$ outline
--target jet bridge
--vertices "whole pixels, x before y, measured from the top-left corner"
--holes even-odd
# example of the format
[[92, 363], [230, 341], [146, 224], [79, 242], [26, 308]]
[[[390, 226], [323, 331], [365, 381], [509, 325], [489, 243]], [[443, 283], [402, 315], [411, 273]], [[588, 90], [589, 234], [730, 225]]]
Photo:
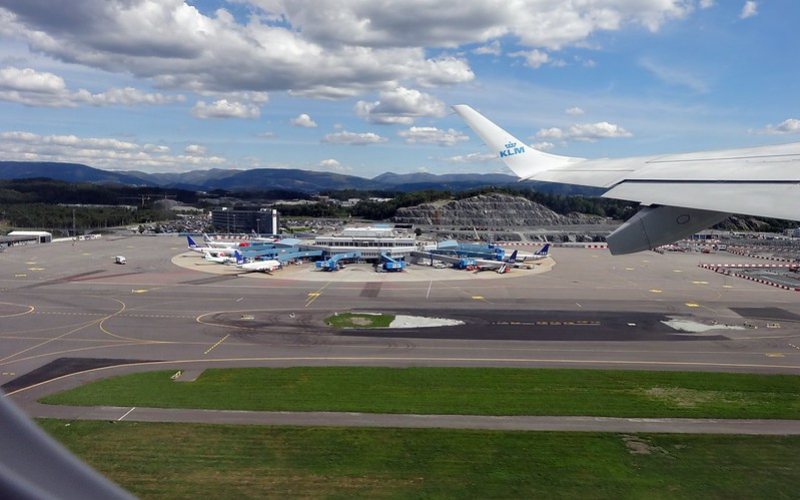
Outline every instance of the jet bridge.
[[388, 272], [399, 272], [404, 270], [406, 264], [404, 260], [400, 259], [396, 259], [392, 257], [388, 254], [383, 251], [380, 255], [382, 269]]
[[316, 268], [325, 271], [336, 271], [343, 267], [343, 261], [352, 261], [361, 258], [361, 252], [350, 252], [346, 253], [336, 254], [325, 260], [315, 262]]

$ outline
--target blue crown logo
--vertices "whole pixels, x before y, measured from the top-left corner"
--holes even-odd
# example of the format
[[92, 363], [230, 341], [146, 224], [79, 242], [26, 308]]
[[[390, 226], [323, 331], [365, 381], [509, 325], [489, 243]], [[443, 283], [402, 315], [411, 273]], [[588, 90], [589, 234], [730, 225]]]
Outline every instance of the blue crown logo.
[[516, 142], [510, 142], [505, 144], [505, 148], [508, 149], [514, 148], [516, 146]]

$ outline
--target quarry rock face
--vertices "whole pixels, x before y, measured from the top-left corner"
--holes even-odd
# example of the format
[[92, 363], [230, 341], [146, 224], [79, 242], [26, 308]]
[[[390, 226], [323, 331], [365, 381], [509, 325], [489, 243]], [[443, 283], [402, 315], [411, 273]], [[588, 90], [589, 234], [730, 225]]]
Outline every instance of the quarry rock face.
[[606, 221], [603, 217], [574, 213], [565, 216], [556, 213], [543, 205], [531, 201], [526, 198], [497, 193], [492, 193], [459, 200], [443, 201], [423, 204], [413, 207], [399, 208], [394, 218], [395, 223], [405, 223], [420, 226], [456, 226], [490, 228], [502, 228], [589, 224], [598, 224]]

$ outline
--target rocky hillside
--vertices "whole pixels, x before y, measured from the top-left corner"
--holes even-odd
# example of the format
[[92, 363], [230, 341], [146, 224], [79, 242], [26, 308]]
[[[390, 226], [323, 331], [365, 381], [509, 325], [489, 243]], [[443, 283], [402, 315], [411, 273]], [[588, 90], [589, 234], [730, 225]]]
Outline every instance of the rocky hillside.
[[394, 219], [395, 223], [408, 223], [420, 226], [440, 226], [494, 228], [520, 228], [544, 226], [605, 223], [606, 219], [601, 217], [575, 213], [564, 216], [556, 213], [544, 206], [521, 197], [497, 193], [493, 193], [460, 200], [442, 201], [398, 209]]

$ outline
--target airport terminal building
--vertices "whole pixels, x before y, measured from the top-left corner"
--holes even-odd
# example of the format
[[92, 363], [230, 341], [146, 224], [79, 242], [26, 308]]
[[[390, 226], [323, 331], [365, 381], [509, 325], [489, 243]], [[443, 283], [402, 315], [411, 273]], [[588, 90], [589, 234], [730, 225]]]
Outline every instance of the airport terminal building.
[[331, 236], [320, 236], [314, 239], [313, 248], [323, 250], [323, 254], [328, 256], [356, 252], [360, 252], [362, 260], [380, 260], [380, 254], [384, 253], [394, 258], [409, 257], [413, 251], [417, 250], [417, 244], [415, 235], [401, 235], [391, 226], [369, 226], [367, 227], [355, 227], [345, 228], [340, 234]]

